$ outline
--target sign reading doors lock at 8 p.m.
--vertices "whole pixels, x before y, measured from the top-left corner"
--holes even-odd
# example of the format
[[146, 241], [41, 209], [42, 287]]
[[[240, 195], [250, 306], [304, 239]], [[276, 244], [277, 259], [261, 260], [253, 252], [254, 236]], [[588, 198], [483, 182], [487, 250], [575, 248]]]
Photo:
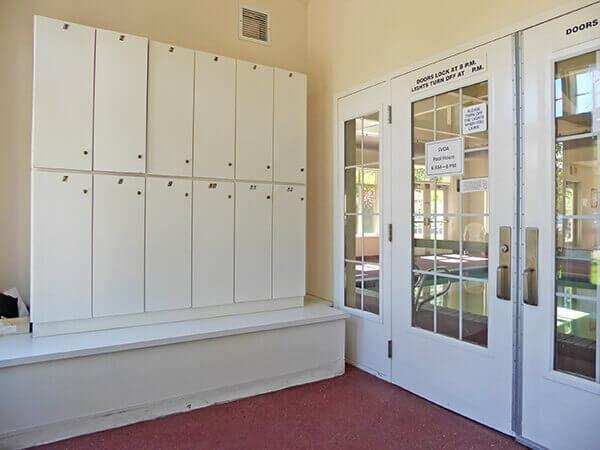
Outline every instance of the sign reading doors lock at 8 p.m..
[[462, 175], [464, 167], [464, 139], [461, 137], [436, 141], [426, 143], [425, 149], [426, 157], [426, 173], [428, 177], [448, 175]]

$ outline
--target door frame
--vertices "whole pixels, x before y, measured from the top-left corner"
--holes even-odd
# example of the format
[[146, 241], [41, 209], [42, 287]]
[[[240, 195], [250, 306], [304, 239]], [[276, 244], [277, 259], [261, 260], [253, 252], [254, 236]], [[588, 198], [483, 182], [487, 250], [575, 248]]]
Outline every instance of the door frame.
[[[391, 161], [391, 129], [389, 112], [390, 80], [379, 80], [352, 92], [334, 98], [334, 152], [332, 177], [333, 181], [333, 265], [334, 289], [333, 302], [335, 307], [349, 314], [351, 320], [365, 320], [368, 327], [370, 323], [382, 325], [383, 339], [376, 344], [386, 349], [391, 339], [391, 247], [387, 233], [387, 224], [391, 215], [391, 179], [388, 168]], [[344, 237], [345, 233], [344, 220], [345, 207], [344, 202], [344, 172], [345, 168], [344, 127], [345, 121], [371, 114], [379, 112], [380, 123], [379, 162], [380, 189], [379, 194], [380, 213], [379, 228], [380, 232], [379, 241], [379, 303], [380, 307], [378, 315], [345, 306], [344, 287], [345, 266]], [[356, 110], [357, 114], [342, 115], [339, 110], [340, 102], [356, 95], [359, 103], [369, 103], [367, 99], [361, 99], [360, 96], [368, 96], [370, 90], [379, 88], [385, 91], [385, 102], [373, 101], [374, 106]], [[382, 371], [360, 362], [347, 359], [347, 362], [380, 378], [391, 381], [391, 358], [388, 358]]]
[[[517, 260], [513, 274], [513, 291], [514, 295], [513, 306], [514, 315], [513, 320], [513, 406], [512, 429], [517, 440], [535, 448], [540, 447], [536, 444], [521, 437], [522, 407], [522, 324], [523, 316], [521, 273], [523, 242], [521, 216], [522, 163], [522, 138], [521, 119], [519, 107], [522, 103], [522, 89], [518, 75], [520, 69], [516, 64], [522, 64], [522, 58], [518, 52], [522, 51], [522, 31], [587, 7], [600, 2], [596, 0], [573, 0], [565, 4], [469, 41], [463, 44], [403, 66], [384, 75], [337, 92], [332, 96], [332, 118], [331, 127], [334, 131], [331, 144], [334, 151], [332, 189], [333, 197], [332, 226], [332, 236], [334, 243], [333, 261], [334, 287], [334, 298], [336, 290], [335, 284], [338, 277], [336, 266], [340, 253], [336, 248], [335, 241], [340, 232], [338, 228], [340, 196], [344, 192], [339, 190], [337, 170], [339, 162], [338, 158], [340, 153], [338, 142], [339, 138], [337, 130], [338, 124], [337, 104], [340, 99], [383, 82], [389, 82], [393, 79], [458, 54], [510, 35], [515, 35], [515, 55], [517, 62], [514, 67], [516, 84], [515, 123], [520, 125], [515, 127], [515, 149], [517, 153], [515, 177], [518, 187], [516, 195], [519, 199], [516, 203], [513, 236], [517, 243], [513, 248], [513, 256]], [[390, 189], [386, 184], [382, 189]], [[392, 104], [390, 95], [388, 104]], [[389, 266], [394, 261], [388, 261]], [[334, 301], [334, 307], [339, 305]], [[343, 225], [341, 231], [343, 237]]]

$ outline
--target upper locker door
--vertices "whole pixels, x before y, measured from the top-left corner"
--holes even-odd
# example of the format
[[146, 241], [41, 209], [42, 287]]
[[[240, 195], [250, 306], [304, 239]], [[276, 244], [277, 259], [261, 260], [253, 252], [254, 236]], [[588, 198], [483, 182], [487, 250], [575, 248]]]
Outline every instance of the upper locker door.
[[305, 296], [305, 186], [274, 185], [273, 200], [273, 298], [301, 297]]
[[306, 177], [305, 169], [306, 161], [306, 106], [307, 100], [306, 75], [299, 73], [291, 72], [280, 69], [274, 69], [274, 134], [273, 150], [274, 178], [275, 182], [305, 183]]
[[91, 318], [92, 272], [92, 174], [34, 171], [33, 175], [32, 256], [32, 277], [31, 281], [32, 313], [33, 322], [47, 322]]
[[141, 177], [100, 174], [94, 174], [93, 227], [93, 317], [123, 314], [142, 313], [144, 309], [144, 257], [145, 179]]
[[392, 337], [394, 348], [392, 363], [392, 381], [403, 388], [505, 433], [512, 433], [513, 313], [515, 265], [514, 238], [515, 165], [513, 103], [513, 38], [507, 37], [424, 67], [392, 80], [393, 121], [392, 126], [392, 178], [394, 235], [392, 245], [393, 262], [392, 295], [396, 302], [393, 310]]
[[148, 40], [144, 38], [101, 29], [97, 31], [96, 48], [95, 101], [94, 114], [94, 170], [143, 173], [145, 169], [146, 135], [147, 64], [148, 50]]
[[235, 302], [272, 299], [272, 185], [261, 183], [236, 183], [235, 245]]
[[234, 182], [194, 180], [193, 233], [193, 297], [192, 306], [199, 307], [233, 303], [234, 267]]
[[194, 122], [194, 177], [234, 178], [236, 99], [236, 61], [231, 58], [195, 51], [195, 95]]
[[236, 179], [270, 181], [273, 177], [272, 163], [273, 153], [273, 68], [243, 61], [237, 61], [237, 94], [236, 123]]
[[600, 445], [600, 348], [597, 343], [600, 332], [600, 291], [598, 287], [599, 225], [598, 192], [599, 188], [600, 80], [600, 6], [596, 4], [524, 31], [522, 35], [523, 142], [522, 215], [524, 251], [521, 272], [523, 278], [522, 309], [522, 436], [528, 441], [552, 449], [597, 449]]
[[192, 217], [192, 180], [148, 177], [146, 181], [146, 242], [145, 311], [171, 310], [191, 307]]
[[148, 141], [147, 170], [149, 174], [192, 176], [192, 146], [194, 103], [194, 50], [174, 46], [167, 44], [150, 41], [149, 46], [148, 75], [148, 125], [147, 135]]
[[95, 29], [39, 16], [35, 16], [34, 73], [33, 131], [32, 135], [33, 167], [60, 168], [90, 170], [92, 166], [92, 130], [94, 75], [94, 55]]

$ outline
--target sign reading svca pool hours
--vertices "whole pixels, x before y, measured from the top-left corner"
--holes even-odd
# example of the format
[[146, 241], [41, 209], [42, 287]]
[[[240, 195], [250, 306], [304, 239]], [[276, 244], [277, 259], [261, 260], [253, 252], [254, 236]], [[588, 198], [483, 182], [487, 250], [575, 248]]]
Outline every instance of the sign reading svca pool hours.
[[463, 173], [464, 157], [464, 141], [462, 137], [436, 141], [426, 143], [425, 149], [426, 157], [426, 173], [428, 177], [444, 175], [459, 175]]
[[472, 134], [485, 131], [487, 130], [487, 103], [481, 103], [463, 108], [463, 135]]

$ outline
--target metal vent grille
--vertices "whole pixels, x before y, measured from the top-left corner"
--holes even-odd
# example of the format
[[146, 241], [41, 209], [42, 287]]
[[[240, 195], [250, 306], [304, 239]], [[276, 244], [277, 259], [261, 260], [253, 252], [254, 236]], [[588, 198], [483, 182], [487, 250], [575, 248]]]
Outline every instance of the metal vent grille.
[[270, 15], [269, 13], [242, 7], [240, 10], [240, 38], [264, 44], [270, 44]]

